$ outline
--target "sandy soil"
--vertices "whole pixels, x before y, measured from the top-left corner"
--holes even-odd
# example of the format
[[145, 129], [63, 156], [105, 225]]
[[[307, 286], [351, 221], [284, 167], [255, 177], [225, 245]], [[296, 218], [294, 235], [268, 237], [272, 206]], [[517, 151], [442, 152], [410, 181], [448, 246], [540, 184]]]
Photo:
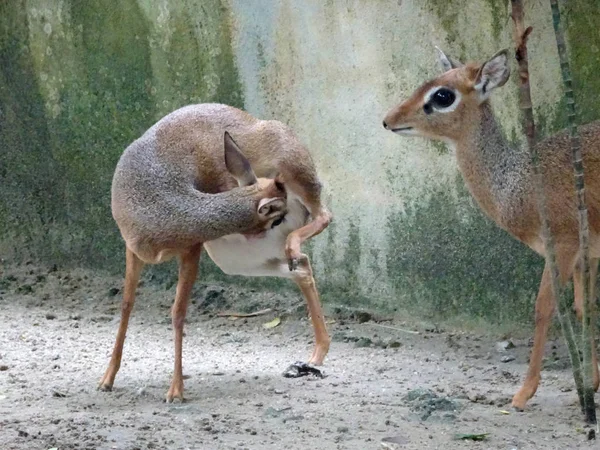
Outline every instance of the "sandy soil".
[[[510, 399], [527, 368], [528, 340], [512, 339], [517, 348], [501, 351], [496, 348], [501, 336], [462, 333], [395, 321], [378, 322], [359, 315], [353, 320], [339, 316], [329, 326], [334, 339], [324, 370], [326, 378], [284, 378], [281, 373], [290, 363], [309, 357], [312, 337], [310, 324], [301, 314], [285, 314], [296, 309], [300, 297], [291, 293], [259, 293], [197, 283], [189, 313], [184, 343], [185, 403], [168, 405], [164, 401], [172, 370], [173, 355], [169, 308], [175, 291], [147, 281], [140, 288], [125, 347], [124, 360], [112, 393], [98, 392], [95, 387], [107, 364], [118, 324], [121, 280], [83, 271], [67, 272], [27, 266], [3, 268], [0, 274], [0, 449], [379, 449], [383, 438], [392, 438], [399, 449], [585, 449], [599, 444], [587, 442], [562, 346], [557, 340], [548, 344], [549, 361], [540, 390], [523, 413], [508, 411]], [[246, 308], [275, 307], [274, 313], [254, 318], [233, 320], [216, 316], [217, 310]], [[455, 433], [489, 433], [483, 442], [455, 440]], [[278, 316], [283, 322], [273, 329], [264, 329], [263, 324]], [[417, 330], [417, 335], [385, 327]]]

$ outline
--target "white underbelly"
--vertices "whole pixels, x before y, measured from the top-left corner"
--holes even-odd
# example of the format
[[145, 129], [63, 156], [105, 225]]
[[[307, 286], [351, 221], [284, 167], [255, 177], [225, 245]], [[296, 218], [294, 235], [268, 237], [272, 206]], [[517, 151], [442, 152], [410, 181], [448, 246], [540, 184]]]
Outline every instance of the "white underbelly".
[[273, 270], [269, 268], [275, 259], [285, 259], [285, 243], [289, 233], [305, 225], [307, 217], [307, 212], [304, 206], [296, 199], [288, 197], [288, 212], [285, 217], [285, 221], [279, 225], [269, 230], [261, 237], [249, 237], [239, 234], [228, 235], [215, 240], [204, 243], [204, 247], [211, 258], [220, 269], [227, 274], [236, 275], [266, 276], [272, 274]]

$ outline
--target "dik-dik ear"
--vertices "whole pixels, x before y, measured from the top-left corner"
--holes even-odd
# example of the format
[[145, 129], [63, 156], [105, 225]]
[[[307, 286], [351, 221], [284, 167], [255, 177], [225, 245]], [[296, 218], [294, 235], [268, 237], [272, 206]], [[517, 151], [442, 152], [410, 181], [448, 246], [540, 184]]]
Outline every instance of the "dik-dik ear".
[[274, 216], [280, 215], [285, 212], [286, 208], [286, 203], [284, 199], [280, 198], [264, 198], [259, 201], [258, 210], [258, 215], [265, 219], [270, 218]]
[[510, 69], [508, 61], [508, 49], [504, 49], [497, 53], [482, 65], [477, 75], [474, 88], [478, 93], [480, 101], [486, 100], [494, 89], [503, 86], [509, 78], [510, 74]]
[[257, 178], [248, 160], [244, 155], [239, 147], [227, 131], [224, 132], [224, 155], [226, 168], [237, 181], [240, 187], [252, 185], [257, 183]]
[[436, 46], [438, 53], [438, 59], [441, 67], [444, 72], [446, 72], [452, 69], [459, 68], [465, 65], [459, 61], [452, 58], [446, 55], [440, 48]]

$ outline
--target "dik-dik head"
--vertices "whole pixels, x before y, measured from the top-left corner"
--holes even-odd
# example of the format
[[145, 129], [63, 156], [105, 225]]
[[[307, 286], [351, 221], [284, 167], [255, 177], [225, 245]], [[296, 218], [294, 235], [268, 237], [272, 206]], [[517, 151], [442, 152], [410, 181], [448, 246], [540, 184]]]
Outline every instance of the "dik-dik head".
[[493, 90], [504, 85], [509, 78], [510, 70], [508, 63], [508, 50], [502, 50], [482, 64], [469, 63], [465, 65], [448, 57], [438, 48], [440, 61], [444, 74], [423, 84], [407, 99], [387, 113], [383, 122], [384, 128], [401, 135], [425, 137], [455, 143], [459, 141], [464, 134], [466, 126], [477, 121], [480, 106], [486, 102]]
[[257, 225], [253, 232], [257, 232], [277, 226], [283, 219], [287, 211], [287, 193], [282, 179], [279, 175], [273, 179], [263, 178], [257, 178], [249, 162], [229, 133], [225, 131], [224, 138], [224, 154], [226, 167], [230, 174], [236, 179], [239, 187], [232, 190], [242, 196], [250, 196], [256, 201]]

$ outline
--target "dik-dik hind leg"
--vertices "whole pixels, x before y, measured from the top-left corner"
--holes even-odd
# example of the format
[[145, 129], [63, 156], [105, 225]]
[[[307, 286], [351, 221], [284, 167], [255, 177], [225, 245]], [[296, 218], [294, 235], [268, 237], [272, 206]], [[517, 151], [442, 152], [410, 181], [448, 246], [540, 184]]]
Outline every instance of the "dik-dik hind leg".
[[[595, 342], [596, 294], [596, 289], [598, 265], [598, 259], [592, 258], [590, 260], [590, 281], [589, 292], [590, 310], [592, 318], [591, 336], [592, 344], [592, 361], [594, 373], [593, 374], [593, 384], [596, 391], [598, 390], [600, 383], [600, 376], [598, 370], [597, 350]], [[583, 314], [583, 274], [581, 271], [579, 266], [576, 266], [573, 278], [574, 283], [575, 310], [579, 320], [582, 320]]]
[[[512, 406], [518, 410], [523, 410], [527, 402], [535, 393], [539, 384], [545, 344], [547, 339], [547, 332], [553, 316], [555, 305], [555, 301], [552, 289], [550, 266], [546, 263], [542, 277], [535, 307], [535, 327], [534, 342], [530, 357], [530, 362], [525, 380], [522, 386], [512, 399]], [[571, 249], [578, 249], [577, 242], [575, 245], [570, 247], [565, 246], [557, 247], [556, 250], [557, 255], [556, 260], [560, 275], [559, 281], [563, 286], [572, 275], [576, 250], [572, 252]]]
[[180, 259], [178, 285], [177, 284], [175, 301], [172, 307], [172, 323], [174, 331], [175, 354], [174, 371], [171, 385], [166, 396], [166, 401], [170, 403], [176, 398], [183, 401], [183, 392], [182, 353], [183, 330], [187, 309], [188, 303], [193, 286], [197, 276], [199, 261], [202, 245], [198, 245], [181, 255]]
[[289, 270], [287, 261], [283, 259], [272, 259], [264, 266], [244, 273], [245, 275], [256, 276], [275, 276], [293, 279], [300, 289], [305, 299], [311, 319], [315, 337], [315, 346], [311, 357], [309, 361], [310, 364], [318, 365], [322, 364], [328, 352], [330, 345], [330, 338], [327, 331], [318, 293], [312, 271], [311, 265], [307, 255], [300, 254], [298, 261], [298, 265], [295, 271], [291, 272]]
[[330, 346], [330, 338], [327, 331], [318, 292], [315, 283], [309, 258], [305, 255], [301, 254], [298, 262], [298, 266], [294, 275], [294, 280], [301, 290], [305, 298], [313, 327], [315, 336], [315, 348], [308, 364], [322, 365]]
[[126, 272], [123, 297], [121, 307], [121, 318], [117, 335], [109, 365], [99, 384], [99, 389], [106, 391], [112, 390], [115, 377], [120, 367], [123, 347], [131, 311], [134, 305], [136, 290], [144, 263], [130, 250], [126, 248]]

